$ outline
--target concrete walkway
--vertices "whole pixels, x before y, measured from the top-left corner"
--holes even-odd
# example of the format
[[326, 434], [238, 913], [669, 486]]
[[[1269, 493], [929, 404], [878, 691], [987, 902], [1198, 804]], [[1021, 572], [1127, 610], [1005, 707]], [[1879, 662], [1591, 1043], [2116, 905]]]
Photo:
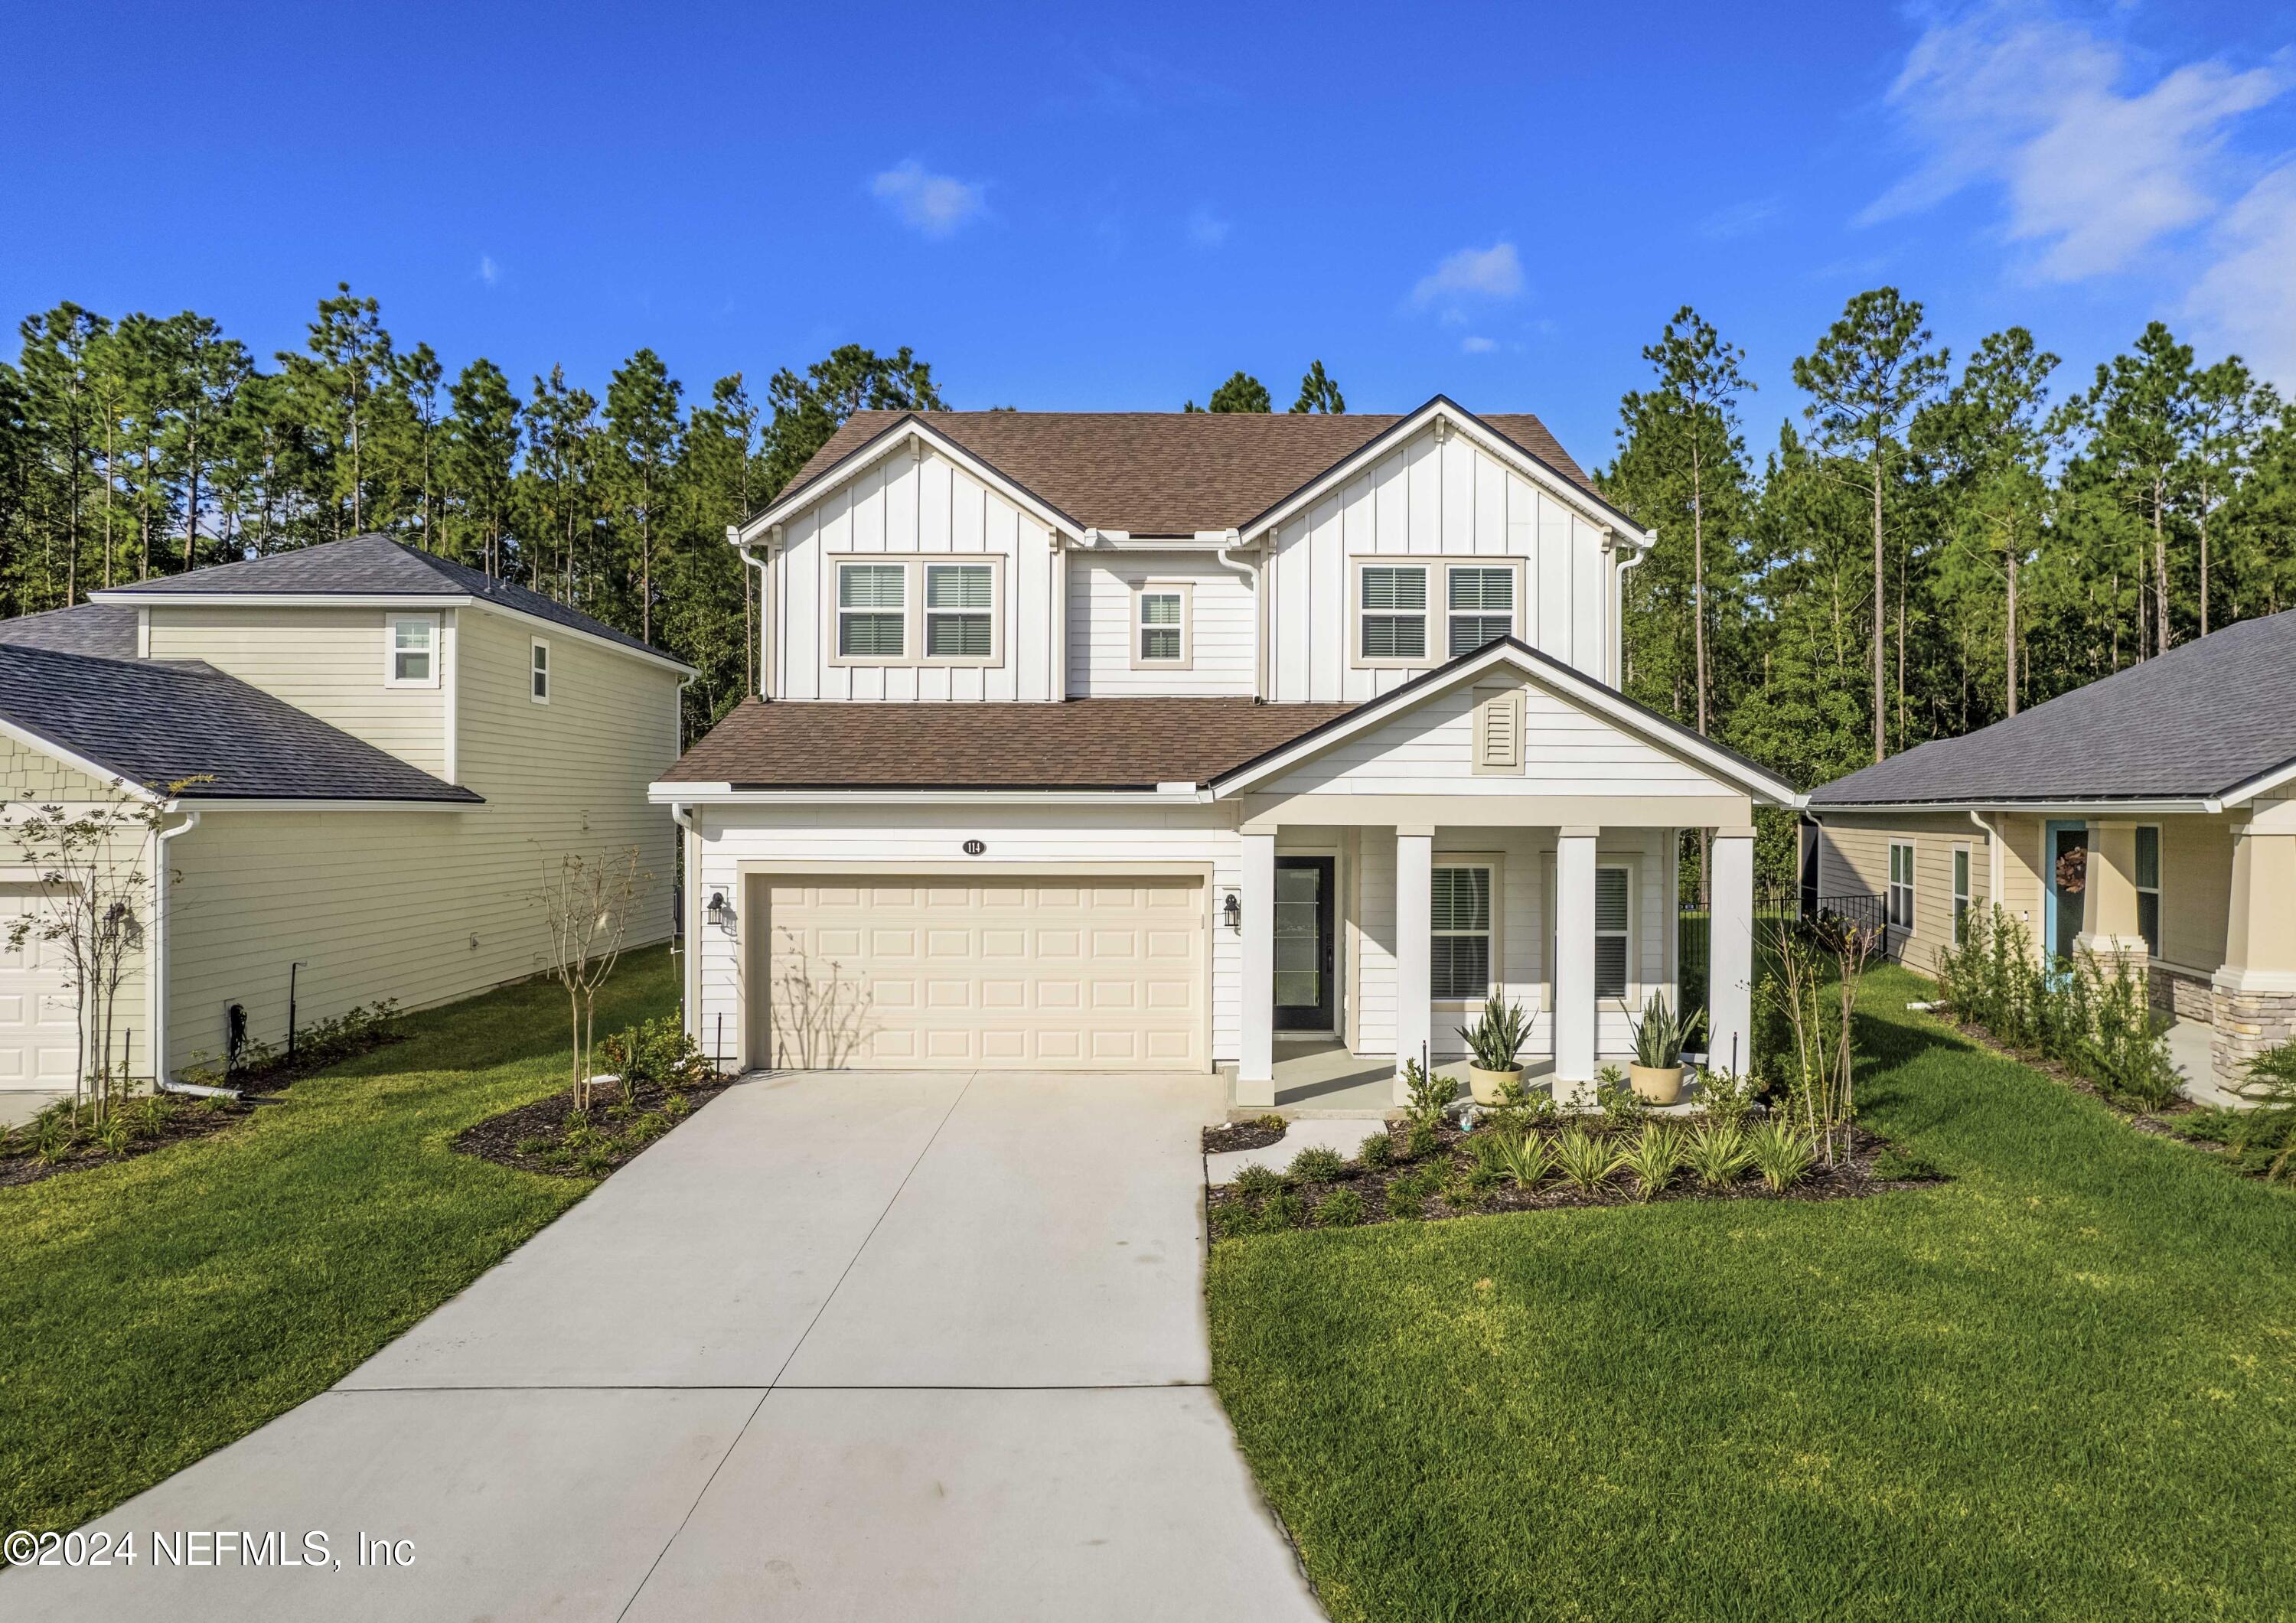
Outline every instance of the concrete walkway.
[[[1321, 1617], [1206, 1385], [1197, 1127], [1221, 1113], [1215, 1077], [1055, 1077], [989, 1073], [763, 1078], [730, 1090], [453, 1301], [329, 1391], [129, 1503], [94, 1526], [136, 1536], [135, 1566], [0, 1573], [0, 1614], [13, 1619], [1090, 1619]], [[217, 1565], [153, 1568], [151, 1538], [223, 1532]], [[293, 1554], [323, 1531], [334, 1567], [251, 1566], [243, 1551], [270, 1531]], [[361, 1553], [403, 1539], [411, 1566]]]

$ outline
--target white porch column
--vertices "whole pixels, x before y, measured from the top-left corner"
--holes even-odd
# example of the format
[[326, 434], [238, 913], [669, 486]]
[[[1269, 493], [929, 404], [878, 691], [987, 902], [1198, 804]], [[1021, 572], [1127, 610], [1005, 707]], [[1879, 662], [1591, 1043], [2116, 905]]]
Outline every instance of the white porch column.
[[1274, 832], [1244, 832], [1242, 836], [1242, 959], [1240, 993], [1241, 1046], [1234, 1102], [1238, 1108], [1272, 1108], [1275, 1102], [1272, 1037], [1275, 858]]
[[1409, 1102], [1403, 1070], [1406, 1062], [1421, 1059], [1430, 1041], [1431, 1020], [1431, 827], [1398, 827], [1396, 857], [1396, 1070], [1393, 1097], [1398, 1105]]
[[1556, 923], [1552, 980], [1555, 1001], [1552, 1020], [1554, 1059], [1554, 1091], [1558, 1102], [1590, 1102], [1594, 1095], [1596, 1048], [1596, 1010], [1595, 996], [1595, 927], [1597, 830], [1566, 826], [1559, 831], [1556, 853], [1554, 915]]
[[1710, 1070], [1744, 1076], [1751, 1070], [1751, 1026], [1754, 950], [1753, 883], [1753, 829], [1716, 829], [1711, 848], [1707, 1047]]

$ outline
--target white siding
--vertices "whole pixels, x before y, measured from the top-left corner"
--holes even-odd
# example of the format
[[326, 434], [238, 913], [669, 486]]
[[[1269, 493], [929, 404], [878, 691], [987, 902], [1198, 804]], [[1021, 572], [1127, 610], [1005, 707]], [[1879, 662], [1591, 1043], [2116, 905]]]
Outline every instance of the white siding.
[[[1068, 693], [1074, 697], [1187, 695], [1252, 695], [1255, 680], [1253, 597], [1248, 579], [1201, 553], [1127, 553], [1105, 555], [1070, 553]], [[1136, 586], [1146, 581], [1189, 583], [1192, 612], [1190, 668], [1132, 669]]]
[[1712, 795], [1735, 792], [1712, 776], [1554, 694], [1534, 686], [1525, 689], [1525, 775], [1472, 775], [1474, 687], [1464, 686], [1434, 697], [1384, 725], [1349, 739], [1266, 787], [1270, 793], [1328, 792], [1384, 794], [1425, 792], [1431, 780], [1440, 780], [1444, 793], [1469, 796], [1537, 793], [1581, 795]]
[[[769, 670], [772, 696], [802, 700], [1044, 701], [1062, 697], [1054, 665], [1056, 649], [1054, 581], [1061, 559], [1050, 548], [1050, 532], [1012, 504], [935, 453], [917, 457], [901, 447], [839, 485], [785, 525], [773, 574]], [[1002, 558], [1001, 662], [991, 667], [841, 666], [832, 662], [829, 598], [835, 586], [826, 561], [844, 554], [984, 554]]]
[[[1384, 455], [1337, 492], [1281, 527], [1267, 570], [1271, 595], [1270, 698], [1276, 701], [1361, 701], [1391, 690], [1411, 677], [1411, 669], [1357, 669], [1351, 661], [1353, 560], [1363, 557], [1513, 557], [1525, 561], [1518, 626], [1524, 640], [1601, 681], [1611, 680], [1610, 602], [1617, 586], [1601, 529], [1456, 433], [1439, 444], [1431, 428]], [[1441, 662], [1440, 575], [1431, 580], [1430, 665]]]

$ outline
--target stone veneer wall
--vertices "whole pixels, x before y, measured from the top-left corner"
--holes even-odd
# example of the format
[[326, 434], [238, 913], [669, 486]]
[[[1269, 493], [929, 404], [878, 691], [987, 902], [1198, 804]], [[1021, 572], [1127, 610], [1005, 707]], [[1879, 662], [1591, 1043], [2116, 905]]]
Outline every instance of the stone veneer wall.
[[2212, 988], [2214, 1013], [2211, 1053], [2217, 1077], [2235, 1091], [2246, 1091], [2235, 1078], [2243, 1078], [2249, 1063], [2264, 1051], [2296, 1037], [2296, 992], [2233, 992]]
[[2215, 1020], [2213, 986], [2209, 977], [2173, 969], [2156, 962], [2150, 965], [2150, 988], [2152, 1007], [2180, 1021], [2211, 1025]]

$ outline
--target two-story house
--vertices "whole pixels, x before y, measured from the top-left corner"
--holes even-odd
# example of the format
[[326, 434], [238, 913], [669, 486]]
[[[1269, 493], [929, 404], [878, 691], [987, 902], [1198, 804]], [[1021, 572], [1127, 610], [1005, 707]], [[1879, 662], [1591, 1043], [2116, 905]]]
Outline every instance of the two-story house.
[[1631, 1045], [1628, 1012], [1675, 985], [1677, 840], [1689, 828], [1713, 832], [1712, 1048], [1718, 1064], [1748, 1060], [1753, 806], [1795, 804], [1791, 786], [1620, 693], [1620, 582], [1652, 539], [1609, 504], [1533, 416], [1477, 417], [1440, 397], [1409, 415], [863, 413], [843, 426], [771, 507], [732, 536], [761, 578], [764, 684], [653, 787], [685, 831], [693, 942], [685, 1003], [701, 1042], [750, 1067], [1234, 1070], [1240, 1107], [1291, 1095], [1278, 1066], [1341, 1047], [1382, 1077], [1406, 1059], [1464, 1053], [1456, 1030], [1494, 991], [1535, 1012], [1531, 1062], [1570, 1092]]
[[[562, 854], [611, 857], [636, 848], [644, 886], [631, 941], [663, 939], [672, 931], [676, 846], [670, 817], [647, 800], [646, 787], [678, 754], [678, 692], [691, 668], [547, 597], [374, 535], [96, 592], [93, 603], [0, 623], [0, 790], [19, 831], [48, 806], [111, 817], [122, 832], [99, 884], [139, 878], [137, 945], [115, 1004], [111, 1058], [141, 1079], [222, 1059], [237, 1035], [276, 1047], [299, 1025], [386, 997], [420, 1008], [547, 970], [553, 961], [541, 891]], [[69, 1088], [84, 1066], [83, 1003], [67, 951], [34, 931], [18, 950], [0, 952], [0, 1088]], [[41, 881], [54, 870], [48, 844], [24, 850], [21, 837], [0, 837], [0, 924], [52, 917]]]

